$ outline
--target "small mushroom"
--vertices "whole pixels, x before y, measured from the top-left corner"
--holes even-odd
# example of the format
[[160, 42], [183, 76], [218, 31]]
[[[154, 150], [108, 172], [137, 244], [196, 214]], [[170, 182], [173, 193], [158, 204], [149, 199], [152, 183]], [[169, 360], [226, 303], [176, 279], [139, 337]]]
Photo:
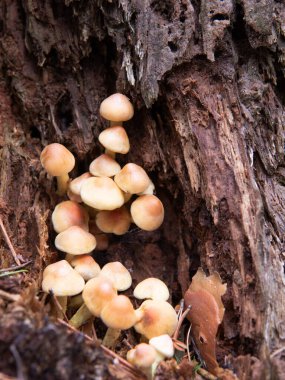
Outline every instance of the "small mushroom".
[[157, 358], [157, 353], [155, 349], [150, 345], [145, 343], [139, 343], [135, 348], [128, 351], [127, 356], [127, 360], [132, 364], [138, 368], [146, 375], [149, 380], [153, 378], [152, 369], [152, 367], [155, 362]]
[[142, 195], [137, 198], [131, 205], [131, 209], [130, 210], [133, 221], [137, 226], [143, 230], [152, 231], [160, 227], [164, 219], [164, 208], [161, 202], [156, 196], [152, 195]]
[[94, 208], [101, 210], [113, 210], [120, 207], [124, 204], [124, 198], [122, 192], [116, 184], [111, 178], [105, 177], [93, 177], [84, 181], [81, 188], [81, 196], [84, 203]]
[[44, 167], [48, 174], [57, 178], [58, 189], [57, 191], [58, 195], [64, 195], [67, 190], [69, 179], [68, 173], [74, 168], [75, 164], [75, 159], [73, 155], [67, 148], [60, 144], [56, 143], [53, 143], [46, 146], [41, 153], [40, 160], [43, 167]]
[[164, 334], [159, 336], [154, 337], [149, 340], [149, 344], [153, 347], [154, 347], [157, 352], [164, 358], [172, 358], [174, 355], [174, 347], [173, 342], [171, 338], [168, 334]]
[[111, 299], [111, 301], [106, 304], [101, 313], [101, 318], [104, 324], [108, 326], [107, 332], [103, 340], [103, 344], [107, 347], [113, 347], [116, 341], [120, 335], [121, 330], [130, 329], [136, 322], [136, 314], [132, 304], [129, 299], [129, 298], [123, 295], [118, 295]]
[[131, 224], [131, 217], [130, 213], [126, 207], [122, 206], [123, 207], [110, 211], [100, 211], [96, 216], [96, 224], [100, 230], [106, 233], [113, 233], [116, 235], [121, 235], [125, 234], [128, 230]]
[[89, 167], [90, 172], [93, 176], [104, 177], [112, 177], [116, 175], [121, 169], [120, 165], [111, 157], [107, 154], [102, 154], [94, 160], [91, 163]]
[[92, 177], [92, 176], [89, 172], [85, 172], [87, 173], [84, 173], [78, 177], [74, 179], [69, 183], [68, 190], [67, 194], [71, 200], [75, 200], [76, 202], [81, 203], [82, 201], [80, 194], [81, 187], [83, 182], [87, 179]]
[[150, 184], [150, 180], [147, 174], [142, 167], [133, 163], [127, 163], [122, 169], [115, 177], [114, 180], [121, 190], [122, 189], [125, 193], [136, 194], [143, 192]]
[[85, 281], [87, 281], [95, 277], [99, 276], [99, 275], [101, 271], [100, 267], [93, 258], [92, 256], [85, 254], [87, 255], [67, 255], [70, 257], [69, 262], [72, 267], [82, 276]]
[[142, 192], [137, 195], [153, 195], [155, 190], [155, 187], [153, 182], [151, 180], [150, 183], [148, 187]]
[[97, 244], [96, 245], [95, 250], [98, 251], [106, 251], [109, 245], [109, 239], [107, 234], [102, 232], [97, 226], [96, 221], [92, 220], [89, 223], [89, 232], [93, 234], [95, 236]]
[[135, 330], [139, 333], [143, 335], [148, 339], [150, 339], [156, 336], [167, 334], [171, 336], [174, 332], [177, 326], [178, 320], [177, 315], [173, 307], [168, 303], [164, 301], [146, 300], [141, 304], [140, 308], [136, 310], [137, 317], [138, 321], [135, 325]]
[[102, 269], [100, 275], [105, 277], [112, 281], [114, 287], [119, 291], [124, 291], [128, 289], [131, 285], [132, 283], [132, 279], [130, 274], [126, 267], [119, 262], [111, 262], [104, 265]]
[[133, 117], [134, 111], [133, 107], [131, 103], [128, 98], [124, 95], [119, 93], [115, 93], [107, 98], [101, 103], [99, 112], [103, 118], [112, 122], [121, 122], [129, 120]]
[[78, 226], [88, 232], [88, 228], [89, 216], [86, 210], [81, 206], [77, 203], [72, 201], [63, 201], [56, 206], [52, 214], [52, 222], [54, 230], [58, 233], [60, 233], [72, 226]]
[[77, 226], [73, 226], [57, 235], [55, 241], [55, 245], [57, 249], [64, 252], [69, 253], [73, 255], [80, 255], [92, 252], [96, 246], [96, 238], [91, 234], [87, 232], [81, 228]]
[[147, 278], [139, 283], [135, 288], [133, 293], [136, 298], [141, 299], [151, 299], [161, 301], [167, 301], [169, 297], [169, 292], [168, 288], [164, 282], [157, 278]]
[[124, 128], [120, 126], [115, 126], [108, 128], [101, 132], [98, 138], [99, 138], [100, 143], [104, 146], [106, 150], [115, 153], [126, 154], [129, 152], [130, 146], [129, 140], [126, 132]]

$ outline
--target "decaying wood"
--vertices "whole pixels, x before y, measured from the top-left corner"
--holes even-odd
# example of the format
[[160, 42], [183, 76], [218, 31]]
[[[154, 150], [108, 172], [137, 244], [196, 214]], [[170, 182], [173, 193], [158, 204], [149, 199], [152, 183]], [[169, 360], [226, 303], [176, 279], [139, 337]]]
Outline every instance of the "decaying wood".
[[[128, 94], [134, 103], [136, 111], [134, 119], [125, 125], [132, 145], [128, 160], [145, 166], [166, 208], [166, 217], [163, 227], [154, 233], [137, 232], [112, 241], [103, 260], [121, 260], [131, 269], [135, 283], [148, 276], [157, 276], [169, 284], [173, 302], [178, 302], [189, 285], [189, 280], [200, 266], [210, 273], [217, 271], [228, 287], [224, 300], [225, 316], [218, 344], [218, 361], [221, 366], [228, 365], [243, 379], [281, 378], [284, 356], [269, 357], [284, 344], [285, 332], [284, 252], [285, 208], [284, 114], [285, 16], [284, 2], [271, 0], [253, 1], [212, 0], [78, 1], [3, 0], [0, 5], [0, 141], [1, 151], [0, 184], [1, 216], [17, 252], [26, 260], [35, 260], [30, 274], [0, 282], [4, 290], [24, 288], [33, 280], [40, 284], [42, 268], [58, 256], [53, 245], [54, 234], [50, 225], [49, 213], [58, 200], [51, 179], [47, 178], [40, 165], [39, 156], [42, 146], [54, 141], [64, 143], [76, 156], [78, 164], [72, 175], [82, 173], [101, 148], [97, 141], [98, 134], [107, 124], [99, 117], [98, 108], [104, 97], [118, 90]], [[0, 254], [1, 267], [13, 265], [6, 243], [1, 241]], [[180, 375], [174, 369], [170, 378]]]

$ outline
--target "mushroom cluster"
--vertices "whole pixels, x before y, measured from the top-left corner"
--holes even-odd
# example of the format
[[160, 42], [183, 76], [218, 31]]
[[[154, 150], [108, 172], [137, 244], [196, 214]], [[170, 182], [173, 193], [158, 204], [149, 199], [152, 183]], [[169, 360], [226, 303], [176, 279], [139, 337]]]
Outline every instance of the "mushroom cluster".
[[[113, 346], [121, 331], [132, 327], [146, 339], [151, 341], [160, 335], [172, 336], [177, 326], [177, 315], [173, 307], [167, 301], [169, 297], [169, 289], [160, 279], [148, 278], [137, 285], [134, 290], [134, 297], [143, 301], [139, 308], [135, 309], [131, 301], [126, 295], [117, 294], [131, 288], [132, 278], [126, 267], [121, 262], [110, 262], [101, 268], [91, 255], [94, 250], [105, 250], [108, 246], [108, 234], [124, 235], [129, 229], [132, 222], [144, 231], [152, 231], [160, 227], [164, 218], [164, 209], [162, 203], [154, 194], [154, 185], [143, 168], [134, 163], [128, 163], [122, 168], [116, 160], [116, 155], [129, 153], [130, 145], [126, 131], [121, 124], [133, 117], [134, 109], [128, 98], [121, 94], [115, 94], [102, 101], [100, 108], [101, 116], [110, 121], [110, 126], [99, 134], [99, 141], [106, 151], [90, 163], [89, 171], [71, 180], [68, 173], [74, 168], [75, 160], [71, 152], [62, 145], [57, 143], [50, 144], [41, 152], [41, 162], [47, 173], [57, 178], [58, 188], [57, 193], [62, 196], [66, 194], [69, 200], [64, 200], [56, 206], [52, 214], [52, 223], [56, 234], [55, 247], [66, 254], [65, 259], [49, 265], [44, 269], [42, 287], [44, 292], [52, 292], [61, 306], [64, 315], [68, 307], [77, 310], [68, 322], [77, 328], [92, 318], [100, 318], [108, 328], [103, 343], [109, 347]], [[150, 345], [156, 353], [151, 364], [152, 370], [162, 358], [161, 353], [156, 346]], [[129, 354], [130, 361], [137, 366], [137, 358], [141, 355], [139, 346]], [[170, 357], [169, 353], [164, 357]]]

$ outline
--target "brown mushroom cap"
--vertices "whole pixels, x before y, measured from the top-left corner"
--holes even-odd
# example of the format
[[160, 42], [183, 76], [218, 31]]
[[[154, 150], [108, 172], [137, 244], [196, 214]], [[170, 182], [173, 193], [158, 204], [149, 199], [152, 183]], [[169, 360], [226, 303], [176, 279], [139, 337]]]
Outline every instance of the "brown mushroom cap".
[[92, 177], [92, 176], [89, 172], [85, 172], [87, 173], [84, 173], [78, 177], [72, 180], [69, 184], [69, 189], [72, 193], [73, 194], [77, 196], [80, 196], [80, 192], [82, 184], [85, 180]]
[[134, 110], [132, 105], [128, 98], [124, 95], [119, 93], [115, 93], [107, 98], [101, 103], [99, 112], [101, 116], [107, 120], [112, 121], [126, 121], [132, 118], [134, 113]]
[[174, 332], [177, 326], [178, 320], [177, 315], [173, 307], [169, 303], [162, 301], [146, 300], [141, 304], [140, 308], [136, 310], [138, 321], [135, 326], [134, 326], [137, 332], [143, 335], [147, 338], [150, 339], [156, 336], [167, 334], [171, 336]]
[[129, 140], [126, 132], [124, 128], [120, 126], [115, 126], [108, 128], [100, 133], [99, 138], [100, 143], [108, 150], [117, 153], [125, 154], [129, 152], [130, 146]]
[[48, 265], [45, 269], [43, 273], [43, 278], [42, 287], [43, 291], [47, 292], [51, 291], [57, 296], [72, 296], [80, 293], [83, 289], [85, 284], [84, 280], [71, 266], [66, 260], [62, 260], [52, 264]]
[[96, 216], [96, 224], [100, 230], [106, 233], [113, 233], [117, 235], [121, 235], [125, 234], [128, 230], [131, 224], [131, 217], [130, 213], [124, 205], [121, 208], [110, 211], [100, 211]]
[[155, 361], [157, 356], [155, 348], [148, 344], [144, 343], [140, 343], [133, 349], [127, 352], [127, 360], [134, 365], [140, 368], [147, 368], [151, 366], [154, 362]]
[[106, 154], [102, 154], [90, 163], [89, 169], [92, 174], [92, 175], [100, 177], [111, 177], [116, 175], [121, 169], [120, 165], [116, 162], [113, 158]]
[[46, 146], [41, 153], [40, 160], [42, 165], [48, 173], [53, 176], [61, 176], [66, 174], [70, 172], [74, 168], [75, 164], [75, 159], [73, 155], [67, 148], [60, 144], [56, 143], [53, 143]]
[[85, 286], [82, 294], [84, 302], [91, 313], [96, 316], [99, 317], [104, 306], [109, 302], [117, 295], [117, 291], [114, 287], [112, 282], [106, 278], [99, 276], [88, 281]]
[[131, 210], [130, 208], [132, 218], [134, 223], [140, 228], [147, 231], [152, 231], [160, 227], [163, 221], [164, 217], [164, 208], [161, 202], [156, 196], [152, 195], [142, 195], [137, 198], [131, 205]]
[[72, 201], [63, 201], [56, 206], [52, 214], [52, 222], [54, 230], [58, 233], [60, 233], [72, 226], [78, 226], [87, 231], [88, 229], [89, 216], [86, 210], [81, 206], [77, 203]]
[[122, 291], [126, 290], [130, 287], [132, 283], [132, 279], [130, 274], [126, 267], [119, 262], [109, 262], [111, 263], [107, 263], [102, 269], [101, 272], [101, 276], [103, 276], [107, 278], [111, 281], [113, 282], [114, 286], [118, 291]]
[[147, 174], [142, 167], [133, 163], [127, 163], [122, 169], [115, 177], [114, 180], [119, 187], [125, 192], [133, 194], [137, 194], [142, 192], [150, 185], [150, 180]]
[[77, 226], [73, 226], [57, 235], [55, 242], [55, 247], [61, 251], [75, 255], [80, 255], [84, 254], [89, 253], [95, 249], [96, 245], [96, 241], [95, 237], [91, 234], [85, 231], [81, 228]]
[[72, 267], [82, 276], [85, 281], [87, 281], [98, 276], [99, 275], [101, 271], [100, 267], [93, 258], [89, 255], [69, 255], [69, 262]]
[[111, 178], [105, 177], [93, 177], [84, 181], [81, 188], [81, 195], [83, 202], [90, 206], [100, 210], [112, 210], [121, 207], [124, 203], [124, 198], [122, 192]]
[[101, 313], [101, 318], [104, 323], [109, 327], [116, 329], [127, 329], [131, 327], [135, 324], [136, 320], [136, 314], [132, 304], [129, 299], [129, 298], [123, 295], [120, 295], [113, 298], [110, 302], [106, 304]]
[[163, 301], [167, 301], [169, 297], [169, 292], [168, 288], [164, 282], [157, 278], [152, 278], [152, 277], [144, 280], [139, 283], [135, 288], [133, 293], [136, 298], [141, 299], [150, 299]]

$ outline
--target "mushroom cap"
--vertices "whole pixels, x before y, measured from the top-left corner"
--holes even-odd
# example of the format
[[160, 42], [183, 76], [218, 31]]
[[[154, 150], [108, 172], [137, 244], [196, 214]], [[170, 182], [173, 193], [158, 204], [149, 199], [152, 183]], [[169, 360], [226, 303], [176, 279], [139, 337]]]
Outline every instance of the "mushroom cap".
[[83, 202], [92, 207], [101, 210], [112, 210], [121, 207], [124, 203], [124, 198], [122, 192], [116, 184], [111, 178], [105, 177], [93, 177], [84, 181], [81, 188], [81, 195]]
[[119, 262], [112, 262], [108, 263], [104, 266], [103, 267], [101, 271], [101, 276], [103, 276], [107, 278], [111, 281], [112, 281], [114, 286], [118, 291], [122, 291], [126, 290], [130, 287], [132, 283], [132, 279], [130, 274], [126, 267]]
[[101, 132], [98, 138], [100, 142], [104, 147], [110, 151], [117, 153], [125, 154], [129, 152], [130, 146], [129, 140], [126, 132], [124, 128], [120, 126], [114, 126], [109, 128], [108, 128]]
[[153, 347], [154, 347], [156, 351], [166, 358], [170, 358], [174, 356], [174, 347], [173, 342], [170, 336], [166, 334], [164, 334], [159, 336], [151, 338], [148, 343]]
[[56, 248], [61, 251], [69, 253], [75, 255], [80, 255], [84, 254], [89, 253], [95, 249], [96, 245], [96, 238], [91, 234], [85, 231], [81, 228], [77, 226], [72, 226], [67, 229], [56, 236], [55, 243]]
[[53, 176], [61, 176], [66, 174], [70, 172], [74, 168], [75, 164], [75, 159], [72, 153], [64, 146], [57, 143], [53, 143], [46, 146], [41, 153], [40, 160], [42, 165], [48, 173]]
[[69, 190], [74, 194], [78, 196], [80, 196], [80, 192], [82, 184], [85, 180], [92, 177], [92, 175], [88, 172], [86, 172], [72, 180], [69, 184]]
[[121, 235], [125, 234], [128, 230], [131, 224], [131, 217], [130, 213], [126, 207], [122, 206], [123, 207], [110, 211], [100, 211], [96, 216], [96, 224], [100, 230], [106, 233], [113, 233], [117, 235]]
[[85, 284], [84, 280], [71, 266], [66, 260], [62, 260], [55, 263], [48, 265], [45, 269], [43, 273], [43, 277], [42, 288], [45, 293], [51, 291], [57, 296], [72, 296], [80, 293], [83, 289]]
[[101, 313], [101, 318], [104, 323], [109, 327], [115, 329], [127, 329], [131, 327], [135, 324], [136, 320], [136, 314], [132, 304], [128, 297], [120, 295], [115, 297], [108, 303], [104, 307]]
[[81, 196], [74, 193], [68, 188], [67, 191], [67, 196], [69, 199], [70, 200], [78, 203], [82, 203], [82, 201]]
[[162, 301], [146, 300], [141, 304], [140, 308], [136, 310], [138, 321], [135, 326], [134, 326], [137, 332], [143, 335], [147, 338], [150, 339], [156, 336], [167, 334], [171, 336], [174, 332], [177, 326], [178, 320], [177, 315], [173, 307], [169, 303]]
[[164, 208], [162, 203], [156, 196], [152, 195], [142, 195], [137, 198], [131, 205], [130, 211], [134, 223], [140, 228], [147, 231], [152, 231], [160, 227], [163, 221], [164, 217]]
[[89, 223], [89, 232], [93, 234], [95, 236], [97, 244], [95, 250], [98, 251], [107, 250], [107, 249], [109, 245], [109, 240], [108, 235], [102, 232], [97, 226], [95, 221], [93, 220], [92, 219]]
[[124, 95], [119, 93], [115, 93], [107, 98], [101, 103], [99, 112], [101, 116], [107, 120], [112, 121], [126, 121], [132, 118], [134, 113], [134, 110], [132, 105], [128, 98]]
[[104, 306], [114, 298], [117, 294], [117, 292], [113, 285], [113, 283], [105, 277], [100, 276], [92, 279], [87, 282], [82, 293], [83, 299], [87, 307], [92, 314], [99, 317]]
[[133, 293], [136, 298], [141, 299], [150, 299], [163, 301], [167, 301], [169, 297], [169, 292], [168, 288], [164, 282], [157, 278], [152, 278], [152, 277], [144, 280], [139, 283], [135, 288]]
[[153, 195], [155, 190], [155, 187], [153, 182], [151, 180], [150, 183], [146, 189], [142, 192], [137, 195]]
[[107, 154], [102, 154], [91, 162], [89, 169], [92, 174], [92, 175], [100, 177], [111, 177], [116, 175], [121, 169], [120, 165], [111, 157]]
[[147, 368], [151, 366], [155, 361], [157, 356], [156, 351], [151, 345], [144, 343], [140, 343], [133, 349], [127, 352], [127, 360], [134, 365], [140, 368]]
[[81, 206], [77, 203], [73, 201], [63, 201], [56, 206], [52, 214], [52, 222], [54, 230], [58, 233], [60, 233], [72, 226], [78, 226], [87, 231], [89, 230], [88, 224], [89, 220], [89, 216], [85, 208]]
[[140, 193], [147, 189], [150, 183], [150, 180], [147, 174], [143, 168], [133, 163], [127, 163], [115, 177], [114, 180], [121, 190], [127, 193], [136, 194]]
[[87, 281], [95, 277], [99, 276], [99, 275], [101, 271], [100, 267], [93, 258], [89, 255], [70, 255], [69, 263], [83, 278], [86, 282]]

